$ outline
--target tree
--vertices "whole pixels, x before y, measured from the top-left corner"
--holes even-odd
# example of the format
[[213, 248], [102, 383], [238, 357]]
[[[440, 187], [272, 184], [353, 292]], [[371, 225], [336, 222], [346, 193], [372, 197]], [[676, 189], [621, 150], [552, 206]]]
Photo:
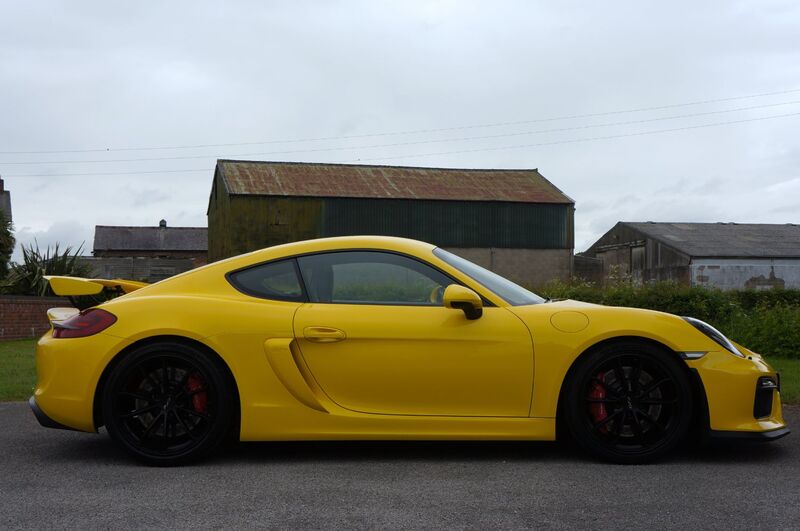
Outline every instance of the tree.
[[49, 245], [43, 253], [36, 243], [28, 246], [22, 245], [23, 261], [19, 264], [13, 263], [6, 279], [0, 287], [0, 291], [9, 294], [44, 296], [49, 294], [48, 282], [44, 279], [44, 275], [87, 277], [91, 275], [91, 267], [79, 260], [82, 249], [82, 245], [73, 253], [71, 247], [67, 247], [63, 252], [59, 252], [59, 244], [55, 244], [52, 252]]
[[13, 235], [13, 226], [11, 221], [3, 209], [0, 209], [0, 281], [8, 275], [10, 259], [15, 245], [15, 239]]

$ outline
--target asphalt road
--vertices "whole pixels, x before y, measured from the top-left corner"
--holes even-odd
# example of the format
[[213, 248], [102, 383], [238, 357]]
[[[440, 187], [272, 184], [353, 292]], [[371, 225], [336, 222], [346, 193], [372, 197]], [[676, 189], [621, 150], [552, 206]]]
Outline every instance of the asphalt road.
[[[24, 403], [0, 403], [0, 529], [39, 528], [366, 528], [612, 528], [617, 529], [672, 528], [767, 529], [800, 527], [800, 430], [775, 443], [685, 450], [669, 461], [649, 466], [624, 466], [596, 463], [554, 443], [254, 443], [234, 445], [228, 452], [202, 464], [174, 469], [146, 468], [128, 460], [103, 433], [96, 435], [40, 428]], [[789, 423], [800, 428], [800, 408], [786, 410]]]

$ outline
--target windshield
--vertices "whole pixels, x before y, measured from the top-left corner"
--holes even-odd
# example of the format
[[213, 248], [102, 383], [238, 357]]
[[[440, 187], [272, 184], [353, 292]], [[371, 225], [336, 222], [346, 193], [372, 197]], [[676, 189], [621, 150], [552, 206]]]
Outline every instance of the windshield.
[[435, 248], [433, 254], [484, 286], [513, 306], [517, 306], [544, 303], [545, 299], [505, 278], [465, 259], [440, 248]]

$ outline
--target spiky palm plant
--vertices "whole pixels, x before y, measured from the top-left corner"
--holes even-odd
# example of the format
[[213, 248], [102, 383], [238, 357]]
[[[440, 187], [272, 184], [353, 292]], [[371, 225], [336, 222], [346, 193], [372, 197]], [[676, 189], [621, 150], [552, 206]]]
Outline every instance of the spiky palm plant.
[[42, 252], [36, 242], [28, 246], [22, 245], [23, 260], [20, 264], [14, 263], [7, 277], [2, 286], [2, 292], [10, 294], [44, 296], [50, 294], [48, 284], [43, 277], [47, 275], [70, 276], [90, 276], [91, 268], [86, 264], [80, 262], [79, 258], [83, 247], [82, 245], [73, 253], [72, 247], [66, 247], [62, 253], [57, 243], [51, 251], [49, 246]]
[[11, 254], [15, 245], [15, 239], [13, 235], [13, 226], [10, 219], [3, 209], [0, 209], [0, 281], [7, 276]]

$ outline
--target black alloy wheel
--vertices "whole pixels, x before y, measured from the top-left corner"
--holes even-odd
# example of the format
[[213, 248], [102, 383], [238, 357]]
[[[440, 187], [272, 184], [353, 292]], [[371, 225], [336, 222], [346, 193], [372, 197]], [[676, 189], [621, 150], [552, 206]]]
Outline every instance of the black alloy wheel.
[[564, 418], [573, 437], [580, 446], [594, 455], [608, 461], [629, 464], [650, 462], [664, 456], [686, 437], [692, 413], [691, 391], [685, 371], [676, 355], [648, 344], [632, 341], [612, 344], [597, 350], [581, 360], [567, 385], [564, 407]]
[[179, 343], [161, 343], [145, 346], [126, 355], [113, 370], [105, 386], [102, 407], [103, 418], [110, 436], [136, 458], [149, 464], [164, 466], [178, 465], [200, 457], [217, 448], [231, 429], [234, 410], [231, 386], [222, 367], [204, 351]]

